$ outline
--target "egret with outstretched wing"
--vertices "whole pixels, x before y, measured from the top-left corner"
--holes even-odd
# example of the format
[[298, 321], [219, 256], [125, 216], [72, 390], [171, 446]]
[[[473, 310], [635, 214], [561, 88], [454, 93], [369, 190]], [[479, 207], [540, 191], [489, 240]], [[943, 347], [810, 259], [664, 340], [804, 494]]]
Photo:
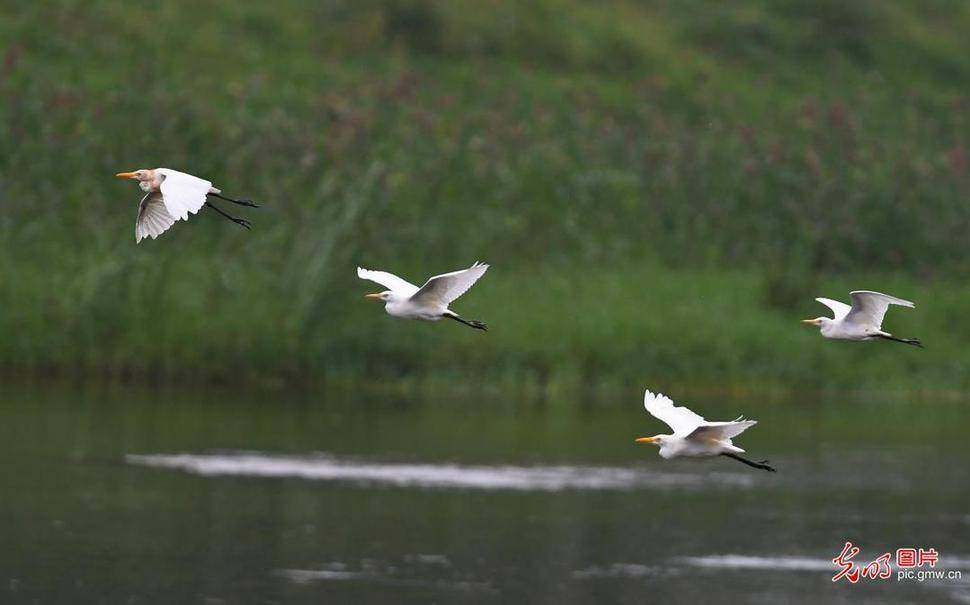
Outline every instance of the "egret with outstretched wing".
[[213, 187], [211, 182], [189, 174], [165, 168], [156, 168], [117, 173], [116, 177], [133, 179], [139, 181], [139, 186], [146, 194], [141, 201], [136, 221], [136, 244], [146, 237], [154, 239], [167, 230], [178, 220], [188, 220], [189, 214], [196, 214], [204, 205], [226, 218], [248, 229], [252, 228], [248, 220], [231, 216], [207, 200], [209, 195], [226, 201], [245, 206], [259, 207], [250, 200], [233, 199], [223, 195], [220, 189]]
[[447, 308], [451, 303], [467, 291], [489, 268], [488, 264], [476, 262], [469, 268], [432, 277], [420, 288], [391, 273], [357, 268], [358, 277], [378, 283], [388, 289], [377, 293], [367, 294], [366, 297], [384, 301], [386, 312], [392, 316], [430, 321], [437, 321], [443, 318], [450, 318], [476, 329], [487, 330], [486, 324], [475, 320], [466, 320]]
[[665, 459], [682, 456], [693, 457], [704, 457], [722, 455], [736, 460], [750, 466], [772, 472], [776, 471], [766, 460], [754, 461], [741, 456], [744, 450], [734, 445], [731, 440], [758, 422], [753, 420], [745, 420], [741, 417], [733, 421], [709, 422], [699, 415], [685, 407], [675, 406], [673, 401], [664, 395], [645, 390], [644, 405], [648, 413], [667, 424], [673, 431], [672, 435], [659, 435], [636, 438], [636, 443], [650, 443], [660, 446], [659, 453]]
[[822, 317], [802, 320], [803, 323], [820, 327], [821, 333], [825, 338], [860, 341], [883, 339], [923, 347], [919, 339], [898, 338], [882, 330], [882, 322], [890, 305], [895, 305], [914, 308], [915, 303], [877, 292], [857, 290], [850, 293], [852, 305], [826, 298], [816, 298], [817, 301], [830, 308], [834, 314], [834, 318]]

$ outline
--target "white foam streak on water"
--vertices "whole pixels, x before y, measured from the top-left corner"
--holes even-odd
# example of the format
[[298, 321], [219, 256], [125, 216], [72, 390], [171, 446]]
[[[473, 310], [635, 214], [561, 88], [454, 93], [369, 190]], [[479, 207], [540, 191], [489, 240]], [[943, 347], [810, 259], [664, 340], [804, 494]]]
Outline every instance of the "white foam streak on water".
[[674, 574], [677, 571], [670, 568], [629, 563], [616, 563], [605, 567], [601, 566], [595, 566], [572, 572], [573, 577], [579, 579], [635, 578], [650, 577], [655, 577]]
[[714, 569], [746, 569], [792, 571], [832, 571], [836, 569], [831, 560], [786, 556], [754, 556], [727, 554], [691, 557], [680, 557], [671, 559], [668, 565], [654, 566], [631, 563], [615, 563], [608, 566], [595, 566], [573, 572], [573, 577], [581, 579], [657, 577], [682, 573], [684, 566]]
[[694, 557], [684, 557], [677, 559], [677, 561], [691, 566], [705, 568], [740, 569], [807, 571], [823, 571], [830, 572], [837, 569], [832, 560], [805, 557], [785, 556], [754, 556], [731, 554]]
[[949, 569], [970, 570], [970, 555], [951, 555], [947, 553], [941, 553], [936, 567], [939, 568]]
[[283, 570], [278, 570], [278, 574], [283, 576], [295, 583], [302, 584], [318, 581], [351, 580], [357, 580], [370, 578], [369, 574], [361, 572], [322, 569], [318, 570], [294, 569], [285, 569]]
[[467, 591], [493, 591], [492, 585], [487, 582], [471, 581], [457, 581], [426, 579], [400, 578], [362, 572], [303, 569], [281, 569], [274, 572], [296, 584], [309, 584], [315, 582], [362, 580], [374, 583], [402, 586], [420, 586], [443, 589]]
[[[680, 563], [703, 568], [746, 569], [812, 571], [832, 571], [837, 569], [834, 563], [828, 559], [791, 556], [753, 556], [733, 554], [692, 557], [682, 557], [675, 560]], [[960, 570], [970, 569], [970, 558], [961, 555], [949, 556], [943, 553], [935, 569]]]
[[743, 487], [752, 485], [756, 480], [749, 475], [733, 473], [701, 473], [695, 474], [654, 472], [627, 467], [585, 466], [489, 466], [479, 465], [384, 463], [341, 458], [324, 454], [300, 457], [247, 452], [238, 453], [129, 455], [125, 458], [128, 463], [154, 467], [175, 469], [206, 476], [292, 477], [313, 480], [385, 485], [401, 487], [541, 491], [581, 490], [706, 489], [712, 487]]
[[[400, 586], [421, 586], [453, 590], [493, 591], [492, 586], [487, 582], [464, 579], [443, 579], [437, 576], [442, 573], [442, 567], [449, 568], [450, 564], [445, 556], [425, 555], [404, 556], [405, 562], [417, 563], [416, 567], [400, 567], [383, 561], [366, 559], [359, 562], [355, 571], [348, 564], [337, 562], [325, 564], [316, 569], [276, 569], [274, 573], [296, 584], [307, 584], [317, 582], [344, 581], [362, 581]], [[432, 569], [433, 577], [427, 577], [428, 568]]]

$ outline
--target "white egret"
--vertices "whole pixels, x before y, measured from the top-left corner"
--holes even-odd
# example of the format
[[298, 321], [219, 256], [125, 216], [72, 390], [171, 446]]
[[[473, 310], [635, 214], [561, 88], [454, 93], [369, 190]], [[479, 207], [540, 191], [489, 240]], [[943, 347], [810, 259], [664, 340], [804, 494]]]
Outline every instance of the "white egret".
[[231, 216], [208, 201], [206, 197], [211, 196], [236, 204], [252, 207], [260, 207], [250, 200], [230, 198], [222, 194], [221, 190], [213, 187], [211, 182], [185, 173], [165, 168], [156, 168], [117, 173], [116, 177], [133, 179], [139, 181], [139, 187], [147, 193], [141, 200], [136, 221], [136, 244], [146, 237], [154, 239], [167, 230], [178, 220], [187, 220], [190, 213], [195, 214], [205, 205], [224, 217], [248, 229], [252, 228], [248, 220]]
[[466, 292], [489, 268], [488, 264], [476, 262], [469, 268], [432, 277], [420, 288], [389, 272], [368, 270], [358, 267], [357, 272], [359, 278], [375, 282], [389, 289], [378, 293], [366, 294], [367, 298], [377, 299], [385, 302], [385, 309], [388, 314], [397, 317], [430, 321], [437, 321], [443, 318], [450, 318], [476, 329], [487, 330], [486, 323], [474, 320], [466, 320], [447, 308], [449, 304]]
[[648, 413], [669, 425], [674, 432], [672, 435], [660, 435], [636, 438], [636, 443], [650, 443], [660, 446], [659, 455], [666, 459], [680, 456], [695, 457], [704, 457], [720, 455], [734, 459], [750, 466], [775, 473], [775, 469], [768, 464], [768, 460], [754, 461], [740, 456], [745, 450], [733, 445], [732, 439], [758, 422], [754, 420], [744, 420], [742, 416], [733, 421], [715, 422], [707, 422], [704, 418], [685, 407], [675, 406], [673, 401], [664, 395], [645, 390], [644, 405]]
[[801, 320], [806, 324], [819, 326], [822, 335], [827, 338], [860, 341], [883, 339], [922, 347], [920, 340], [895, 337], [881, 328], [884, 317], [890, 305], [897, 305], [912, 308], [916, 307], [913, 302], [872, 291], [852, 291], [850, 295], [852, 302], [851, 306], [841, 302], [821, 297], [815, 299], [830, 308], [834, 314], [834, 318], [823, 317]]

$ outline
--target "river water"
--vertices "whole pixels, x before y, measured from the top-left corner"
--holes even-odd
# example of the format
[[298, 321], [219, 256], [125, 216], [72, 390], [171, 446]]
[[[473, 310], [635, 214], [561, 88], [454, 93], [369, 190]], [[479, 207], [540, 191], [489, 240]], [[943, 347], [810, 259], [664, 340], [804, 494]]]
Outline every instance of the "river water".
[[[0, 603], [643, 603], [647, 602], [766, 603], [970, 603], [970, 407], [969, 403], [825, 394], [774, 397], [698, 395], [683, 400], [710, 419], [731, 419], [742, 413], [761, 422], [736, 440], [754, 459], [769, 458], [779, 472], [771, 474], [725, 459], [663, 461], [652, 446], [634, 445], [633, 438], [667, 430], [643, 412], [637, 392], [624, 401], [517, 400], [512, 394], [430, 398], [417, 395], [360, 395], [351, 388], [323, 395], [9, 386], [0, 389], [2, 553], [0, 557]], [[897, 580], [895, 560], [890, 579], [833, 580], [834, 559], [848, 540], [862, 550], [853, 560], [861, 565], [898, 548], [934, 548], [940, 555], [934, 570], [959, 573], [963, 578]]]

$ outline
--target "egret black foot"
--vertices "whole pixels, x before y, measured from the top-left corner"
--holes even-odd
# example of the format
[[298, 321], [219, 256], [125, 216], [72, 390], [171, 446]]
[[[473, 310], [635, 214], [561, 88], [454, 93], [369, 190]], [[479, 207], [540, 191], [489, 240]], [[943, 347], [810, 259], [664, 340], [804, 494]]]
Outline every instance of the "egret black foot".
[[226, 196], [220, 193], [210, 192], [207, 195], [229, 202], [233, 203], [238, 205], [245, 206], [256, 208], [261, 207], [250, 199], [237, 199]]
[[879, 334], [878, 337], [887, 340], [915, 346], [920, 348], [924, 348], [924, 347], [920, 340], [915, 338], [911, 339], [903, 338], [899, 338], [891, 335], [883, 334]]
[[730, 452], [724, 452], [720, 455], [731, 458], [751, 467], [756, 468], [770, 472], [776, 472], [776, 469], [768, 464], [768, 460], [757, 461], [751, 460]]
[[444, 316], [459, 322], [472, 328], [478, 329], [483, 331], [487, 331], [487, 325], [481, 321], [473, 320], [468, 320], [461, 317], [456, 314], [449, 312], [444, 315]]

